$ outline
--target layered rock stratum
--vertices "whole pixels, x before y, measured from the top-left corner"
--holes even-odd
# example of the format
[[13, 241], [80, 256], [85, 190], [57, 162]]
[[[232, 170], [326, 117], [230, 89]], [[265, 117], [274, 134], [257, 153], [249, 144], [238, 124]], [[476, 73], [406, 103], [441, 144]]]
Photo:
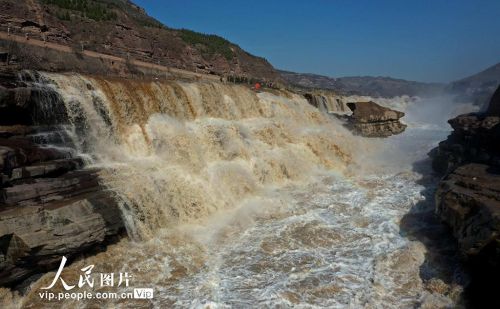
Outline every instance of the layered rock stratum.
[[352, 102], [346, 104], [353, 113], [348, 118], [348, 126], [357, 134], [367, 137], [386, 137], [404, 132], [407, 126], [399, 121], [405, 114], [402, 112], [394, 110], [381, 106], [374, 102], [370, 101], [371, 102]]
[[4, 72], [0, 79], [0, 281], [0, 285], [11, 285], [16, 284], [39, 272], [50, 270], [58, 265], [62, 255], [71, 258], [99, 249], [123, 235], [124, 227], [120, 210], [111, 192], [99, 184], [99, 170], [84, 167], [84, 161], [70, 149], [65, 147], [71, 142], [61, 129], [50, 122], [57, 117], [65, 118], [60, 111], [54, 110], [52, 116], [44, 114], [40, 108], [44, 94], [22, 82], [12, 73]]
[[436, 171], [445, 175], [436, 192], [436, 211], [438, 215], [452, 230], [454, 235], [457, 240], [462, 254], [471, 267], [472, 279], [472, 288], [477, 299], [479, 294], [479, 302], [490, 305], [494, 303], [500, 306], [500, 302], [494, 293], [500, 291], [500, 134], [500, 86], [496, 91], [491, 100], [488, 108], [485, 112], [461, 115], [449, 121], [453, 129], [452, 134], [435, 149], [430, 154], [433, 159], [433, 166]]

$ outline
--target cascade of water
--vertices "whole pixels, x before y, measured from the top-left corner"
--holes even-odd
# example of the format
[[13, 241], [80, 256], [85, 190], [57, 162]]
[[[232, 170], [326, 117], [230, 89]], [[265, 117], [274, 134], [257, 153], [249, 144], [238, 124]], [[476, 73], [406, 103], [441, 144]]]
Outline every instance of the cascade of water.
[[208, 82], [193, 83], [154, 81], [131, 81], [120, 79], [105, 79], [91, 77], [43, 73], [35, 82], [56, 93], [58, 98], [45, 100], [46, 109], [54, 108], [55, 103], [63, 104], [67, 119], [67, 135], [73, 138], [78, 151], [92, 158], [89, 163], [105, 167], [101, 173], [102, 182], [117, 194], [122, 203], [129, 231], [132, 236], [149, 237], [155, 230], [177, 222], [187, 222], [199, 219], [222, 209], [234, 208], [247, 199], [261, 195], [271, 187], [301, 180], [318, 171], [326, 169], [344, 170], [351, 161], [350, 140], [352, 136], [341, 125], [331, 121], [327, 116], [311, 106], [300, 96], [291, 93], [281, 96], [264, 93], [257, 94], [245, 87]]
[[310, 99], [312, 105], [316, 107], [321, 111], [325, 113], [346, 114], [350, 113], [350, 109], [347, 106], [346, 102], [341, 96], [330, 93], [323, 94], [310, 94], [308, 95]]
[[[385, 140], [355, 138], [336, 120], [293, 93], [256, 93], [242, 86], [203, 82], [194, 83], [153, 81], [136, 81], [43, 73], [37, 83], [48, 95], [43, 104], [47, 110], [61, 106], [66, 116], [60, 121], [78, 152], [90, 155], [88, 163], [101, 167], [101, 180], [121, 201], [124, 219], [130, 236], [144, 241], [122, 240], [101, 253], [65, 267], [65, 275], [77, 277], [84, 265], [94, 265], [102, 271], [114, 272], [121, 270], [134, 273], [134, 286], [154, 287], [155, 297], [147, 307], [254, 307], [256, 303], [264, 307], [290, 307], [295, 306], [333, 308], [359, 307], [408, 308], [445, 308], [458, 304], [461, 289], [460, 272], [449, 247], [438, 247], [444, 254], [434, 252], [417, 236], [426, 229], [435, 234], [438, 226], [421, 222], [419, 218], [432, 212], [431, 197], [425, 188], [435, 180], [431, 177], [424, 177], [413, 168], [415, 161], [423, 159], [428, 148], [447, 133], [446, 128], [427, 126], [429, 118], [423, 109], [438, 105], [433, 102], [408, 107], [409, 128], [404, 134]], [[41, 277], [22, 301], [25, 307], [37, 307], [41, 302], [36, 293], [54, 277], [53, 273]], [[341, 107], [346, 98], [321, 98], [317, 106], [327, 111]], [[67, 307], [80, 306], [86, 308], [102, 306], [102, 300], [93, 299], [86, 302], [66, 302]], [[61, 144], [61, 139], [44, 135], [47, 144]], [[109, 300], [114, 306], [124, 306], [123, 300]], [[408, 103], [404, 100], [386, 103], [404, 106]], [[139, 307], [145, 304], [128, 301], [126, 305]], [[438, 263], [448, 257], [451, 263]], [[117, 292], [127, 291], [123, 286]]]

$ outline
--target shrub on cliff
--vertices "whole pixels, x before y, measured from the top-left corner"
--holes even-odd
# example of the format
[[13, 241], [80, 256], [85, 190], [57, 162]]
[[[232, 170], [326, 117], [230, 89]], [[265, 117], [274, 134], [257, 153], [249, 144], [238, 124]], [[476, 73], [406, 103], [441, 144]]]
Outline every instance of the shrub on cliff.
[[[114, 20], [118, 17], [115, 12], [109, 8], [94, 1], [90, 0], [43, 0], [43, 2], [47, 4], [56, 6], [63, 9], [75, 11], [82, 13], [86, 18], [92, 19], [97, 21], [106, 20]], [[67, 10], [66, 13], [60, 14], [62, 20], [70, 20], [65, 17], [69, 16]]]
[[204, 49], [204, 56], [212, 57], [216, 54], [219, 54], [223, 56], [228, 60], [232, 60], [234, 53], [231, 48], [231, 43], [223, 38], [216, 35], [208, 35], [185, 29], [179, 30], [181, 39], [185, 42], [192, 45], [202, 45]]

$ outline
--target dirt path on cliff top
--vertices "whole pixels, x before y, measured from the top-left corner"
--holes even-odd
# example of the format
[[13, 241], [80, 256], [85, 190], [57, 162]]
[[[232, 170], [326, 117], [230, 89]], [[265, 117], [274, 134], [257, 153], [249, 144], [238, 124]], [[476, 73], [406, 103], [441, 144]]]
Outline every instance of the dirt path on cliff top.
[[[218, 76], [200, 73], [196, 73], [189, 71], [160, 65], [137, 60], [131, 60], [132, 64], [140, 67], [147, 68], [180, 75], [198, 79], [199, 78], [218, 81], [221, 78]], [[73, 49], [68, 46], [50, 42], [46, 42], [31, 38], [27, 40], [25, 37], [6, 33], [0, 31], [0, 39], [5, 40], [46, 48], [68, 53], [74, 53]], [[89, 57], [98, 58], [126, 63], [126, 59], [119, 57], [87, 50], [83, 50], [82, 54]]]

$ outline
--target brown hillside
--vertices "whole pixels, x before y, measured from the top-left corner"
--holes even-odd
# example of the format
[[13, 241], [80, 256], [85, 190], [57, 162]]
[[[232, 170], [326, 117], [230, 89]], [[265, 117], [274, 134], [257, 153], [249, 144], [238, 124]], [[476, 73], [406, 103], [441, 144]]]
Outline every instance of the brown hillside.
[[1, 0], [0, 5], [0, 31], [25, 36], [27, 32], [29, 37], [69, 46], [75, 50], [86, 50], [149, 62], [166, 66], [204, 73], [223, 75], [229, 74], [275, 80], [280, 79], [273, 67], [265, 59], [251, 55], [236, 45], [216, 35], [207, 35], [187, 30], [170, 29], [151, 17], [141, 8], [127, 0]]

